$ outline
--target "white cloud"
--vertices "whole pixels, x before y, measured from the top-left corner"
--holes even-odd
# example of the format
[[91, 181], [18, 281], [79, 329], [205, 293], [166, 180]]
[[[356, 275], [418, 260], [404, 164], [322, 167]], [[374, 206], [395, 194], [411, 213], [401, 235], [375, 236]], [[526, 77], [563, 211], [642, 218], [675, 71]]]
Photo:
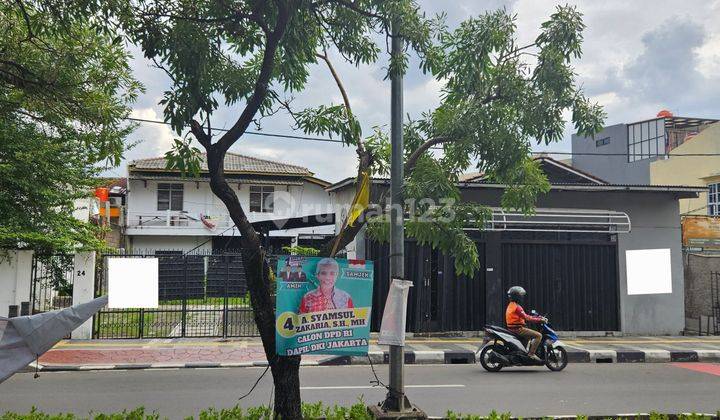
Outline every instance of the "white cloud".
[[618, 96], [616, 92], [610, 92], [597, 95], [590, 98], [594, 100], [599, 104], [604, 107], [612, 106], [618, 104], [621, 100], [619, 96]]
[[[674, 1], [639, 0], [635, 1], [618, 0], [594, 1], [570, 0], [583, 14], [587, 28], [584, 33], [583, 56], [575, 65], [579, 81], [589, 95], [606, 107], [609, 124], [652, 117], [661, 107], [703, 117], [719, 117], [714, 101], [719, 84], [720, 56], [720, 1], [686, 0], [680, 9]], [[238, 152], [305, 166], [322, 178], [332, 181], [355, 175], [357, 162], [353, 149], [335, 144], [275, 139], [246, 135], [232, 150]], [[377, 64], [356, 66], [343, 62], [337, 54], [331, 54], [333, 62], [345, 86], [355, 113], [361, 122], [366, 136], [373, 126], [389, 125], [390, 101], [390, 82], [384, 79], [387, 56], [382, 43], [381, 59]], [[421, 0], [421, 5], [430, 15], [445, 10], [451, 28], [472, 15], [504, 6], [517, 15], [519, 43], [532, 42], [539, 33], [541, 23], [549, 18], [559, 3], [553, 0], [479, 2], [472, 0], [449, 2]], [[148, 92], [139, 99], [135, 116], [152, 119], [162, 119], [162, 109], [156, 104], [168, 86], [167, 77], [159, 70], [151, 67], [146, 60], [139, 58], [133, 61], [133, 68], [138, 78], [145, 83]], [[411, 66], [405, 80], [405, 112], [416, 116], [438, 104], [441, 84]], [[295, 106], [302, 107], [341, 102], [341, 97], [326, 67], [320, 64], [312, 67], [307, 89], [296, 95]], [[142, 139], [143, 143], [127, 154], [129, 158], [161, 156], [171, 144], [173, 134], [167, 126], [142, 124], [130, 139]], [[695, 40], [683, 62], [673, 61], [673, 56], [662, 58], [662, 43], [674, 40], [680, 54], [683, 41], [676, 38], [692, 35], [693, 30], [703, 36], [686, 39]], [[263, 131], [293, 134], [291, 121], [285, 114], [262, 120]], [[657, 77], [642, 70], [643, 65], [665, 66], [674, 73], [664, 83], [665, 95], [649, 95], [657, 89]], [[224, 107], [217, 111], [212, 122], [214, 127], [230, 127], [242, 110], [240, 104], [229, 108]], [[568, 123], [565, 141], [548, 147], [553, 150], [569, 150], [569, 137], [573, 127]], [[648, 34], [655, 34], [656, 43], [648, 41]], [[683, 89], [689, 83], [701, 89]], [[136, 49], [132, 50], [136, 57], [143, 57]], [[411, 60], [411, 65], [417, 65], [417, 60]]]
[[284, 157], [281, 149], [266, 147], [260, 147], [250, 146], [243, 148], [243, 154], [252, 155], [252, 156], [272, 160], [280, 160]]
[[714, 78], [718, 77], [718, 70], [720, 70], [720, 33], [717, 33], [707, 40], [707, 42], [696, 50], [698, 57], [698, 70], [705, 78]]
[[[131, 136], [131, 141], [139, 143], [128, 151], [125, 156], [128, 161], [135, 159], [160, 156], [170, 149], [174, 138], [176, 137], [168, 125], [160, 124], [141, 123]], [[131, 117], [134, 118], [157, 121], [162, 121], [162, 116], [159, 112], [152, 108], [142, 108], [132, 110]]]
[[404, 104], [406, 111], [418, 116], [423, 112], [436, 108], [440, 103], [441, 91], [445, 85], [445, 82], [432, 78], [423, 83], [405, 91], [404, 94], [405, 103]]

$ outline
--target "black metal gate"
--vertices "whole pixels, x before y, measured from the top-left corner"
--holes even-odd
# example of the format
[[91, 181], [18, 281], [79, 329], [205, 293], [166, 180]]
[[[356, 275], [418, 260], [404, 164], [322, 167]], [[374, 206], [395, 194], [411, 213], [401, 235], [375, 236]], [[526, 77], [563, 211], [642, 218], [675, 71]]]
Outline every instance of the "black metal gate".
[[[415, 240], [405, 240], [405, 272], [406, 278], [413, 281], [414, 285], [409, 292], [406, 331], [417, 333], [447, 331], [474, 331], [481, 330], [485, 323], [486, 306], [485, 301], [485, 258], [484, 243], [477, 242], [480, 261], [480, 267], [472, 278], [455, 275], [454, 259], [426, 246], [419, 246]], [[367, 240], [367, 258], [374, 260], [375, 281], [373, 291], [373, 309], [371, 319], [371, 329], [378, 332], [389, 287], [389, 245]]]
[[185, 337], [238, 337], [259, 335], [255, 323], [246, 286], [244, 266], [239, 252], [185, 254], [180, 251], [154, 251], [156, 252], [116, 255], [103, 255], [97, 266], [96, 281], [96, 297], [107, 293], [107, 280], [105, 266], [107, 258], [117, 257], [134, 258], [159, 258], [159, 307], [150, 309], [103, 309], [95, 316], [92, 335], [96, 338], [162, 338]]
[[617, 247], [614, 243], [573, 242], [567, 243], [519, 241], [503, 241], [502, 246], [502, 277], [503, 291], [514, 285], [520, 285], [528, 291], [528, 298], [524, 305], [526, 309], [535, 309], [547, 315], [556, 329], [566, 331], [619, 331], [619, 313]]
[[74, 275], [74, 256], [70, 254], [34, 254], [32, 261], [31, 276], [30, 307], [28, 311], [22, 309], [21, 313], [35, 314], [72, 306]]

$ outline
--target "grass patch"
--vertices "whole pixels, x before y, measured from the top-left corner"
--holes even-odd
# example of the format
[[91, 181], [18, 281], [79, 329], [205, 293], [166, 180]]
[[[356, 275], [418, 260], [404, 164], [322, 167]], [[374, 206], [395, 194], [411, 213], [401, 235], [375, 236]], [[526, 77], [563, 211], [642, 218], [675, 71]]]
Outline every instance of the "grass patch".
[[[206, 298], [187, 299], [186, 302], [188, 309], [203, 309], [201, 308], [189, 308], [192, 306], [200, 306], [204, 305], [213, 306], [224, 306], [225, 298], [223, 297], [204, 297]], [[233, 306], [250, 307], [250, 302], [249, 297], [228, 297], [228, 305]], [[176, 299], [174, 300], [161, 300], [159, 305], [183, 305], [183, 299]]]
[[[112, 312], [107, 311], [96, 315], [98, 324], [98, 338], [136, 338], [140, 336], [141, 319], [139, 310], [126, 310], [122, 311]], [[181, 311], [156, 312], [145, 311], [143, 315], [144, 316], [143, 331], [142, 337], [169, 337], [175, 327], [181, 323], [182, 319], [182, 315]]]

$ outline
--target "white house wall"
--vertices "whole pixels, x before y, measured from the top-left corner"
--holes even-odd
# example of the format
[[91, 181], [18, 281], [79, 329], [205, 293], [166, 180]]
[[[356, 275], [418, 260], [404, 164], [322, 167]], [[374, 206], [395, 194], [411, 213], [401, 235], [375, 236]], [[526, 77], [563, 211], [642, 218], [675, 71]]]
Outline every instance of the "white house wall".
[[[130, 236], [164, 236], [171, 235], [194, 236], [239, 236], [237, 229], [227, 229], [231, 224], [225, 205], [211, 192], [208, 182], [187, 181], [183, 182], [150, 180], [146, 181], [130, 179], [128, 187], [127, 200], [128, 228], [126, 234]], [[307, 181], [300, 186], [275, 186], [275, 205], [273, 213], [261, 213], [249, 212], [249, 197], [250, 185], [230, 182], [231, 187], [237, 195], [251, 222], [273, 219], [291, 218], [333, 212], [329, 194], [319, 185]], [[199, 219], [201, 214], [221, 221], [216, 228], [211, 230], [197, 223], [190, 227], [161, 226], [137, 227], [133, 222], [135, 216], [140, 214], [157, 216], [163, 218], [169, 212], [157, 210], [157, 191], [159, 183], [180, 183], [184, 185], [183, 196], [183, 210], [191, 217]], [[301, 233], [318, 233], [333, 234], [333, 228], [320, 227], [314, 228], [295, 229], [284, 233], [292, 236]], [[279, 236], [281, 232], [272, 232], [271, 236]]]

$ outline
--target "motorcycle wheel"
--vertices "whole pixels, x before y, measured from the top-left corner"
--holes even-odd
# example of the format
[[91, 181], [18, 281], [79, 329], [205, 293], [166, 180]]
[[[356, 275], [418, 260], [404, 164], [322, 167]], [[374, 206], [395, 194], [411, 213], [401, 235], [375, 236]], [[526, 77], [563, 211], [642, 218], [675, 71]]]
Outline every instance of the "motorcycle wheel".
[[562, 371], [566, 367], [568, 363], [568, 359], [566, 350], [562, 347], [554, 348], [550, 347], [547, 349], [545, 363], [546, 367], [552, 371]]
[[490, 372], [497, 372], [501, 370], [503, 366], [501, 362], [495, 362], [490, 360], [490, 356], [493, 350], [499, 353], [503, 346], [495, 345], [490, 345], [483, 348], [480, 354], [480, 363], [484, 369]]

